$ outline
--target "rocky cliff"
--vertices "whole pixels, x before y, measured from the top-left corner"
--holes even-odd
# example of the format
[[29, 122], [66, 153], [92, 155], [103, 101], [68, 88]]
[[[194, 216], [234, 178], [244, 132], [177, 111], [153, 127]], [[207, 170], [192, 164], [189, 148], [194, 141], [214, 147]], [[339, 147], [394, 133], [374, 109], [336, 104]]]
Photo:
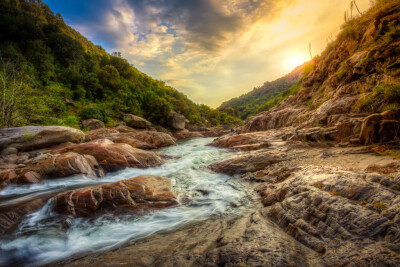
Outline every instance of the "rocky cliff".
[[[241, 131], [246, 132], [261, 131], [289, 126], [294, 126], [300, 129], [315, 127], [332, 127], [339, 132], [346, 132], [337, 139], [344, 139], [359, 138], [363, 121], [371, 114], [397, 110], [400, 99], [400, 82], [399, 78], [400, 70], [400, 6], [398, 1], [385, 1], [377, 4], [366, 13], [344, 24], [341, 31], [336, 40], [328, 45], [324, 52], [313, 60], [313, 69], [307, 75], [302, 78], [299, 91], [274, 107], [251, 118], [246, 123]], [[399, 116], [389, 116], [388, 120], [398, 120]]]

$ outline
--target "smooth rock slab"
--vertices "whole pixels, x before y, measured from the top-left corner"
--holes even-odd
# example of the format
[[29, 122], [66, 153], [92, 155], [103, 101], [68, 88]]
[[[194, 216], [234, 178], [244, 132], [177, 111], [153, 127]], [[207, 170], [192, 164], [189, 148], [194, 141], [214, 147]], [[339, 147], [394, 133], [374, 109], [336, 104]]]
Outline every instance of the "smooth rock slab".
[[228, 175], [241, 174], [249, 172], [253, 172], [261, 170], [271, 165], [285, 160], [285, 158], [279, 154], [268, 151], [255, 151], [257, 152], [248, 153], [238, 156], [232, 158], [218, 163], [213, 164], [209, 167], [213, 170], [217, 172], [228, 174]]
[[80, 143], [84, 140], [85, 134], [81, 131], [73, 128], [61, 126], [29, 126], [23, 127], [9, 128], [0, 130], [0, 150], [10, 146], [18, 149], [24, 151], [37, 149], [44, 148], [60, 144], [65, 142]]
[[165, 178], [156, 176], [145, 175], [112, 183], [72, 191], [58, 195], [56, 198], [55, 210], [60, 213], [71, 215], [75, 217], [87, 217], [97, 213], [101, 213], [113, 211], [121, 209], [126, 210], [160, 209], [175, 205], [178, 203], [174, 194], [171, 190], [171, 184], [170, 180]]

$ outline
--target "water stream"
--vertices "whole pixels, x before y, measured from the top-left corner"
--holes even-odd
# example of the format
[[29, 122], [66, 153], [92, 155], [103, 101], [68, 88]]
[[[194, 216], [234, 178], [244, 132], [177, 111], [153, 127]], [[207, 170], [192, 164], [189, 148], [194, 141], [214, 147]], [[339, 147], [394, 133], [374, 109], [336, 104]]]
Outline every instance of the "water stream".
[[0, 265], [14, 265], [34, 266], [69, 257], [74, 254], [108, 249], [128, 241], [146, 237], [158, 232], [174, 230], [190, 223], [207, 219], [218, 216], [227, 216], [231, 214], [238, 214], [248, 203], [246, 188], [237, 180], [226, 175], [214, 173], [207, 168], [212, 163], [223, 160], [230, 156], [228, 150], [205, 146], [211, 142], [211, 138], [197, 138], [180, 142], [177, 146], [160, 149], [156, 152], [171, 156], [166, 163], [159, 167], [144, 169], [135, 169], [131, 168], [107, 175], [106, 177], [95, 180], [88, 177], [78, 176], [46, 181], [40, 184], [30, 185], [9, 186], [0, 192], [0, 208], [9, 205], [35, 198], [53, 192], [60, 192], [72, 188], [88, 186], [108, 182], [113, 182], [145, 174], [158, 175], [171, 179], [174, 191], [178, 194], [179, 206], [158, 211], [151, 211], [143, 215], [128, 213], [117, 216], [105, 215], [95, 218], [75, 218], [54, 213], [51, 198], [46, 205], [38, 211], [28, 215], [13, 233], [0, 237]]

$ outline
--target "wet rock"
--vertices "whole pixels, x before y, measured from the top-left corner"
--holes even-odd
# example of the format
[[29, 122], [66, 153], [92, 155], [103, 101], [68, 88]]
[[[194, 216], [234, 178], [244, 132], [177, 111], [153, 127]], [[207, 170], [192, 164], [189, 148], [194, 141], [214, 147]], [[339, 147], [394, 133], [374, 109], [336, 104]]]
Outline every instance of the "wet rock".
[[106, 171], [115, 171], [130, 167], [143, 168], [156, 166], [163, 163], [162, 159], [156, 154], [152, 152], [134, 148], [128, 144], [116, 143], [106, 139], [100, 139], [81, 144], [72, 145], [53, 151], [53, 153], [59, 153], [74, 152], [83, 155], [92, 155]]
[[264, 132], [255, 132], [253, 133], [249, 133], [233, 135], [226, 135], [218, 138], [213, 141], [210, 145], [225, 148], [234, 148], [240, 150], [247, 150], [245, 151], [254, 150], [265, 148], [271, 146], [270, 142], [271, 137], [268, 133]]
[[230, 159], [211, 165], [211, 169], [217, 172], [228, 174], [230, 175], [239, 174], [261, 170], [271, 165], [285, 160], [283, 156], [278, 153], [270, 151], [263, 151], [261, 150], [234, 157]]
[[11, 146], [19, 150], [24, 151], [31, 150], [48, 147], [66, 142], [79, 143], [83, 141], [85, 136], [83, 132], [79, 130], [67, 127], [61, 126], [28, 126], [26, 127], [22, 127], [2, 129], [0, 131], [0, 148], [10, 147]]
[[18, 177], [18, 183], [21, 184], [36, 184], [42, 181], [42, 176], [38, 173], [33, 171], [29, 171], [23, 174]]
[[82, 128], [90, 130], [105, 128], [104, 122], [101, 121], [96, 119], [90, 119], [82, 121]]
[[4, 211], [0, 211], [0, 234], [3, 234], [14, 227], [14, 226], [18, 225], [27, 214], [34, 212], [38, 210], [46, 203], [47, 199], [36, 199], [22, 205], [18, 207], [13, 208], [12, 210]]
[[123, 119], [127, 126], [138, 129], [147, 129], [151, 127], [151, 123], [145, 119], [138, 116], [136, 116], [132, 114], [125, 114], [123, 118]]
[[18, 150], [16, 148], [12, 147], [8, 147], [6, 148], [1, 151], [1, 155], [4, 157], [11, 155], [14, 155], [18, 154]]
[[177, 204], [176, 198], [174, 194], [171, 190], [171, 183], [169, 179], [155, 176], [145, 175], [109, 184], [105, 184], [97, 186], [76, 190], [61, 194], [56, 197], [55, 211], [76, 217], [87, 217], [97, 213], [101, 213], [113, 211], [120, 209], [125, 210], [136, 210], [159, 209], [169, 207]]
[[169, 125], [172, 129], [177, 130], [184, 130], [185, 128], [186, 120], [185, 116], [184, 116], [173, 111], [173, 112], [170, 113], [170, 120]]
[[95, 177], [100, 177], [104, 175], [104, 171], [99, 165], [97, 161], [93, 156], [89, 155], [82, 155], [72, 152], [67, 152], [57, 156], [47, 159], [41, 162], [36, 168], [42, 173], [48, 177], [55, 178], [65, 177], [78, 174], [82, 174]]

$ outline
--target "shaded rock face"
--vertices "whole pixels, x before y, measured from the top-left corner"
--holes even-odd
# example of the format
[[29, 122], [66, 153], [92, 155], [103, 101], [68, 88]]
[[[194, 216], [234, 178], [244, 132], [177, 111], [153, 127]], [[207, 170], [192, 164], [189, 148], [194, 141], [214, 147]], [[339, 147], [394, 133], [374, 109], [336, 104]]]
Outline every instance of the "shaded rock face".
[[337, 133], [337, 129], [336, 127], [324, 128], [319, 127], [316, 127], [312, 128], [308, 128], [304, 129], [296, 130], [292, 133], [287, 134], [283, 136], [282, 140], [297, 141], [309, 141], [313, 142], [322, 141], [334, 141]]
[[0, 131], [0, 148], [4, 148], [10, 146], [22, 151], [32, 150], [42, 148], [48, 147], [66, 142], [80, 143], [85, 139], [85, 135], [82, 131], [75, 129], [67, 127], [61, 126], [28, 126], [26, 127], [22, 127], [2, 129]]
[[378, 114], [373, 114], [367, 117], [363, 122], [361, 131], [360, 136], [360, 142], [367, 145], [379, 142], [387, 142], [400, 137], [400, 110], [398, 111], [389, 111]]
[[171, 190], [171, 184], [169, 179], [155, 176], [145, 175], [109, 184], [105, 184], [97, 186], [72, 191], [58, 195], [56, 198], [55, 210], [60, 213], [71, 215], [75, 217], [88, 217], [94, 214], [113, 211], [120, 209], [127, 210], [135, 210], [158, 209], [169, 207], [178, 204], [174, 194]]
[[184, 130], [185, 128], [186, 120], [185, 116], [182, 115], [177, 113], [178, 112], [171, 112], [170, 117], [170, 127], [174, 129], [175, 130]]
[[[175, 141], [169, 134], [161, 132], [149, 131], [134, 131], [133, 129], [125, 126], [119, 126], [124, 128], [121, 132], [116, 129], [100, 129], [87, 132], [85, 136], [85, 140], [87, 141], [106, 138], [114, 142], [119, 143], [123, 143], [128, 144], [136, 148], [145, 149], [153, 149], [168, 146], [175, 145]], [[132, 129], [132, 131], [128, 130]]]
[[74, 152], [83, 155], [92, 155], [106, 171], [115, 171], [130, 167], [143, 168], [156, 166], [163, 163], [162, 159], [156, 154], [152, 152], [134, 148], [128, 144], [116, 143], [106, 139], [98, 139], [87, 143], [72, 145], [53, 151], [55, 153], [59, 153]]
[[219, 147], [224, 148], [233, 148], [239, 150], [257, 150], [263, 148], [269, 147], [271, 145], [269, 141], [270, 137], [268, 133], [262, 132], [254, 132], [256, 133], [235, 134], [225, 135], [214, 140], [210, 145]]
[[277, 152], [271, 151], [267, 152], [262, 150], [249, 153], [246, 153], [218, 163], [216, 163], [210, 166], [211, 169], [217, 172], [224, 173], [229, 175], [238, 174], [242, 174], [248, 172], [254, 172], [265, 168], [271, 165], [285, 160], [285, 158]]
[[85, 129], [91, 130], [105, 128], [104, 122], [101, 121], [96, 119], [90, 119], [82, 121], [82, 128]]
[[145, 119], [131, 114], [125, 114], [123, 118], [123, 119], [127, 126], [129, 126], [133, 128], [142, 129], [147, 129], [151, 128], [151, 123]]

